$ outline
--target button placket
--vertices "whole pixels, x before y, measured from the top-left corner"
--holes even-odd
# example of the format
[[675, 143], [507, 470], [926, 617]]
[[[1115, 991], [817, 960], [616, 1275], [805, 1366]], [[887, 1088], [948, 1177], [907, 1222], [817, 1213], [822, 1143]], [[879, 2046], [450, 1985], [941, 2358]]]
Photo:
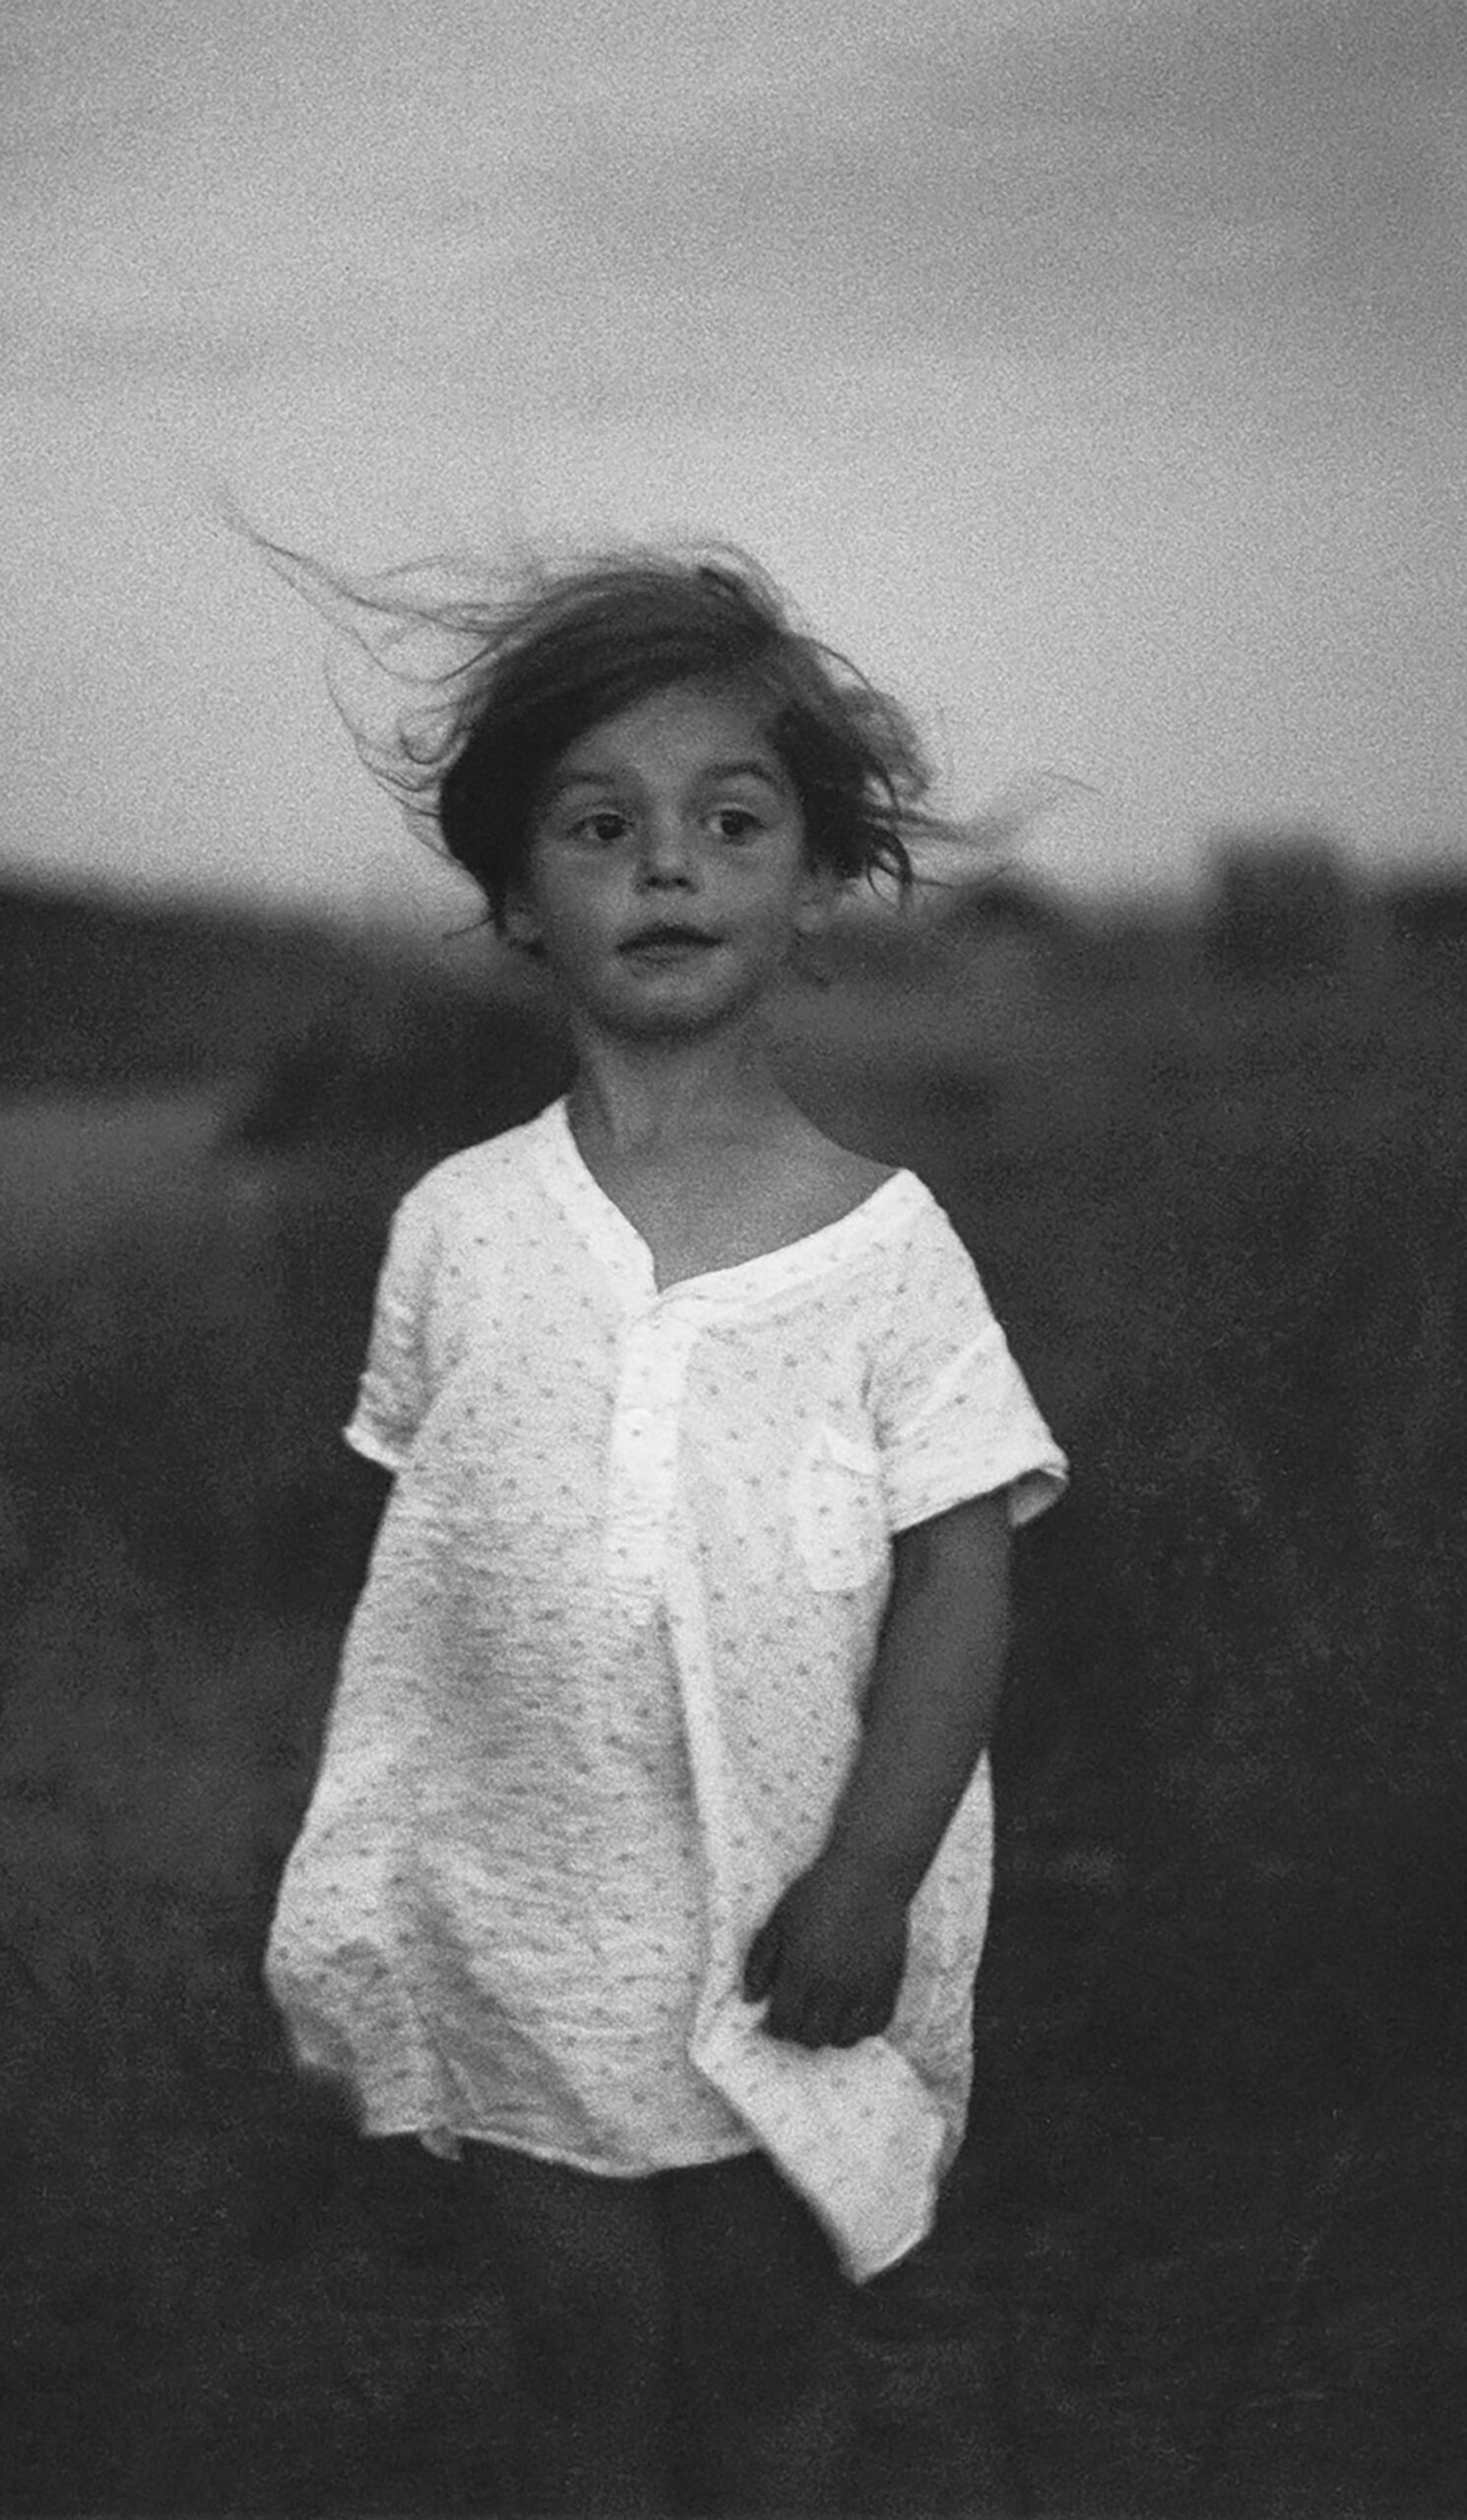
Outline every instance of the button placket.
[[675, 1491], [679, 1426], [691, 1352], [701, 1327], [701, 1307], [665, 1297], [636, 1320], [627, 1332], [609, 1446], [606, 1555], [608, 1582], [617, 1597], [638, 1606], [650, 1606], [660, 1594], [666, 1565], [668, 1537]]

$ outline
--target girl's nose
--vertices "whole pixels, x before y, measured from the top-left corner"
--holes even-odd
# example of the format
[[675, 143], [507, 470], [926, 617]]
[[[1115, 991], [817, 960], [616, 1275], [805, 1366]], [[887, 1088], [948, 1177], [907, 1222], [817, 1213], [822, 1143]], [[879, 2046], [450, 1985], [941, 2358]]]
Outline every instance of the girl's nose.
[[681, 884], [693, 880], [694, 860], [688, 835], [679, 815], [670, 813], [650, 815], [644, 824], [638, 873], [642, 882], [648, 885]]

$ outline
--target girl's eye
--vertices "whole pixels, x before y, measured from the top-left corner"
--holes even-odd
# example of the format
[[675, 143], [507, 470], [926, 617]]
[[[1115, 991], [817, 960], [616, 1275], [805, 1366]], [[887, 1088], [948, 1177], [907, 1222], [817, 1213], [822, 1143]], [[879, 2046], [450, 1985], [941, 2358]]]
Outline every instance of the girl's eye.
[[611, 846], [622, 837], [627, 827], [627, 817], [615, 809], [605, 808], [579, 818], [570, 826], [572, 838], [600, 846]]
[[725, 806], [717, 809], [713, 819], [720, 836], [733, 841], [744, 840], [758, 833], [763, 827], [758, 816], [744, 807]]

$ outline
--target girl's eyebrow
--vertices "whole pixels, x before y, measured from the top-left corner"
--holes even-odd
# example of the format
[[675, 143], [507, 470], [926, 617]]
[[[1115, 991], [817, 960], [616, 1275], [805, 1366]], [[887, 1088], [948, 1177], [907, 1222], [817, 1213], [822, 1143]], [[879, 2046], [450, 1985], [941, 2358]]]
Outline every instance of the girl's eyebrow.
[[751, 778], [782, 793], [788, 782], [780, 772], [757, 760], [735, 760], [712, 766], [704, 775], [708, 785], [739, 778]]
[[548, 782], [542, 791], [542, 802], [547, 805], [557, 800], [567, 792], [578, 788], [614, 788], [618, 784], [615, 773], [585, 771], [558, 774]]
[[[699, 773], [697, 785], [710, 786], [740, 778], [755, 779], [781, 794], [788, 784], [779, 771], [758, 760], [743, 759], [709, 765]], [[556, 799], [569, 790], [579, 787], [598, 788], [616, 787], [622, 774], [613, 769], [567, 771], [552, 779], [544, 792], [546, 802]]]
[[[782, 797], [790, 783], [765, 761], [711, 761], [708, 768], [698, 772], [698, 787], [722, 787], [731, 779], [759, 779], [759, 784]], [[556, 804], [574, 788], [614, 788], [622, 784], [622, 771], [560, 771], [542, 795], [542, 807]]]

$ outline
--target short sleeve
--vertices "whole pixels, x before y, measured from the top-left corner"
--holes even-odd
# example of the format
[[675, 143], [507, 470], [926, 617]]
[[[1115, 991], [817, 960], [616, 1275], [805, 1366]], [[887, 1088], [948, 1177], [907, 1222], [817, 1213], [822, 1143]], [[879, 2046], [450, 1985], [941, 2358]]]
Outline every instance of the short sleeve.
[[395, 1475], [402, 1470], [429, 1400], [426, 1340], [428, 1306], [438, 1239], [420, 1201], [410, 1195], [395, 1213], [377, 1285], [367, 1356], [352, 1417], [344, 1431], [346, 1441], [356, 1451]]
[[1067, 1480], [1067, 1462], [1036, 1405], [989, 1303], [973, 1261], [941, 1209], [932, 1201], [910, 1240], [872, 1380], [871, 1401], [890, 1529], [905, 1530], [970, 1499], [1006, 1490], [1011, 1523], [1028, 1522], [1059, 1496]]

